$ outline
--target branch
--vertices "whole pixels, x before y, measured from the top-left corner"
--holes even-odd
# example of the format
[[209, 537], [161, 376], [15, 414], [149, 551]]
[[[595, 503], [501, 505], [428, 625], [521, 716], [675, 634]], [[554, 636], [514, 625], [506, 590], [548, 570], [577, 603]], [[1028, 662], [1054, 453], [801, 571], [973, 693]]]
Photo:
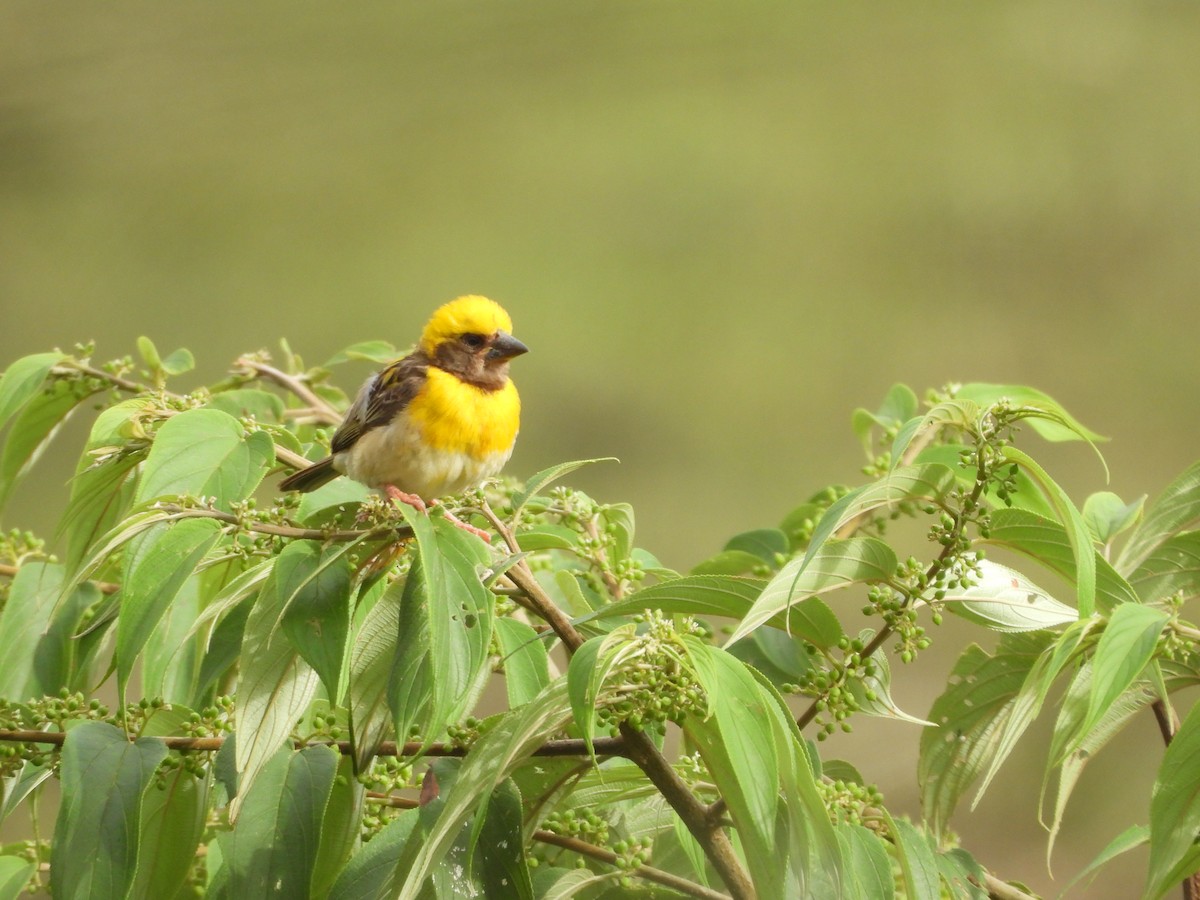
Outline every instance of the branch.
[[243, 356], [238, 359], [235, 364], [253, 372], [256, 377], [271, 381], [293, 393], [311, 408], [306, 411], [326, 424], [335, 425], [340, 424], [343, 418], [341, 413], [317, 394], [299, 377], [291, 375], [262, 362]]
[[[728, 900], [727, 896], [660, 869], [645, 864], [626, 870], [630, 874], [674, 889], [682, 893], [707, 900]], [[619, 856], [606, 848], [575, 838], [561, 835], [539, 828], [532, 833], [533, 840], [555, 846], [613, 865], [617, 864]], [[415, 809], [420, 807], [420, 802], [414, 799], [379, 792], [367, 791], [365, 796], [370, 800], [398, 809]]]
[[[422, 750], [423, 742], [415, 741], [398, 744], [393, 741], [384, 741], [374, 755], [392, 757], [426, 756], [435, 757], [461, 757], [469, 754], [470, 748], [446, 742], [434, 743]], [[531, 754], [540, 757], [562, 757], [575, 756], [590, 758], [591, 754], [585, 741], [581, 739], [549, 740]], [[31, 743], [61, 746], [68, 733], [62, 732], [0, 729], [0, 742]], [[170, 749], [185, 751], [218, 751], [227, 739], [223, 737], [164, 736], [158, 738]], [[597, 756], [627, 756], [622, 738], [602, 737], [593, 741]], [[298, 749], [308, 746], [329, 746], [343, 755], [351, 755], [354, 751], [349, 741], [313, 741], [293, 740], [293, 746]]]
[[247, 531], [296, 539], [320, 541], [350, 541], [362, 538], [394, 536], [399, 537], [411, 537], [411, 528], [402, 525], [377, 527], [372, 529], [351, 529], [329, 530], [259, 522], [218, 510], [205, 507], [184, 507], [173, 504], [163, 503], [160, 508], [180, 518], [210, 518], [230, 524]]
[[[718, 822], [708, 816], [708, 806], [695, 795], [647, 735], [623, 723], [620, 730], [628, 758], [638, 765], [676, 812], [703, 849], [735, 900], [750, 900], [757, 896], [753, 884], [734, 851], [731, 841]], [[524, 558], [507, 571], [508, 576], [527, 596], [535, 613], [548, 623], [571, 655], [584, 643], [584, 639], [540, 585]], [[522, 552], [513, 532], [485, 502], [481, 510], [514, 555]]]

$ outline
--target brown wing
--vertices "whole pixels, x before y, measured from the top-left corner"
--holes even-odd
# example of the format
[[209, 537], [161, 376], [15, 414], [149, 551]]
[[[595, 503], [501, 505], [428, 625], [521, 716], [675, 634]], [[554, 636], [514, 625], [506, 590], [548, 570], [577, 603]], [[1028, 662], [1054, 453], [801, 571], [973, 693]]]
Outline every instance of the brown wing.
[[429, 359], [419, 351], [392, 363], [369, 379], [363, 386], [332, 439], [331, 449], [334, 454], [347, 450], [367, 431], [389, 423], [415, 396], [425, 382]]

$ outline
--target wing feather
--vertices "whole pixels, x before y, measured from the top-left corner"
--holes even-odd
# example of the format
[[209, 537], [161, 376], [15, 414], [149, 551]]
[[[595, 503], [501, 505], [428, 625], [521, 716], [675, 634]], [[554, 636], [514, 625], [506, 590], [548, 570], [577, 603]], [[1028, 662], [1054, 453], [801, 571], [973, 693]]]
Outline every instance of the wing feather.
[[367, 431], [389, 423], [407, 406], [425, 384], [429, 362], [423, 353], [417, 352], [393, 362], [365, 382], [332, 439], [331, 449], [334, 454], [350, 449]]

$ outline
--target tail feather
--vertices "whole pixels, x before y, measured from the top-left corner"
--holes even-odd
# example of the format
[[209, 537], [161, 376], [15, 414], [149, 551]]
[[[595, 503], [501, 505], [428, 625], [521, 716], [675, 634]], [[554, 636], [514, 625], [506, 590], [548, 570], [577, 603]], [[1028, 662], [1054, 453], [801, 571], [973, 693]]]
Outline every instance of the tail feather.
[[340, 474], [332, 465], [333, 457], [327, 457], [303, 469], [297, 471], [279, 483], [280, 490], [290, 491], [310, 492], [329, 482]]

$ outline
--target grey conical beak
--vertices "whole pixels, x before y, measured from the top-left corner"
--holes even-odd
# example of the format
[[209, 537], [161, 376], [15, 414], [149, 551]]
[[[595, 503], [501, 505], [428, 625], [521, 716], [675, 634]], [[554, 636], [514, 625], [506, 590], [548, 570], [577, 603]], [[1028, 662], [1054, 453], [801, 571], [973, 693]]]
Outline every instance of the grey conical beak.
[[488, 359], [509, 359], [528, 352], [528, 347], [516, 338], [504, 331], [499, 331], [488, 353]]

